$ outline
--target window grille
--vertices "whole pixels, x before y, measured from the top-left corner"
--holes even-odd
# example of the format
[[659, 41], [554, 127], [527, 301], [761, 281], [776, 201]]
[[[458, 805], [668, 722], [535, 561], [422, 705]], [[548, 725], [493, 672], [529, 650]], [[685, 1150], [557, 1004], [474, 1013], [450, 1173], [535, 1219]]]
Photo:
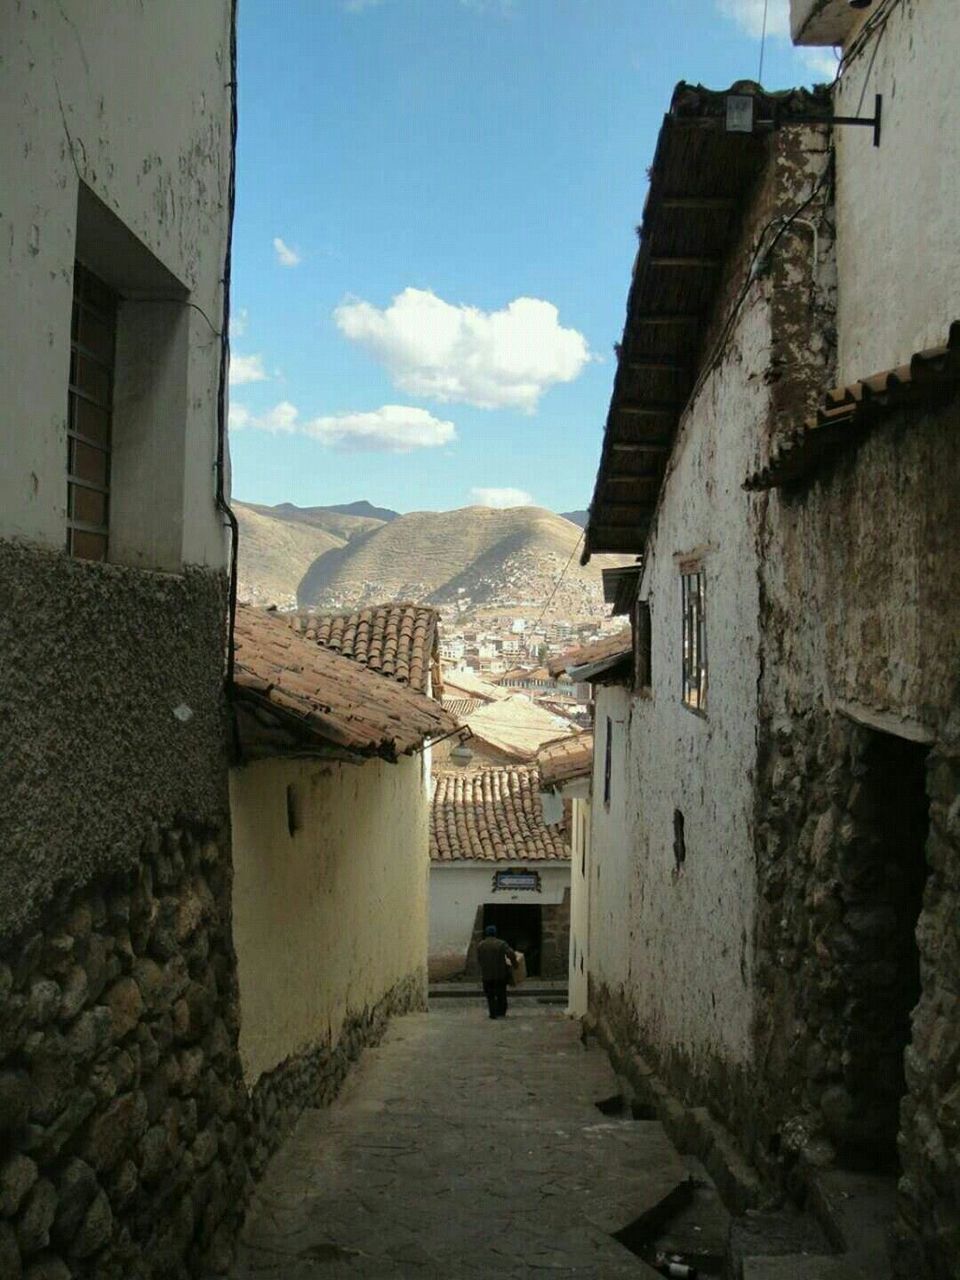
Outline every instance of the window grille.
[[116, 333], [117, 297], [107, 286], [79, 263], [75, 263], [68, 399], [67, 520], [66, 541], [67, 553], [75, 557], [102, 561], [107, 559], [109, 514], [111, 429]]
[[707, 666], [705, 624], [705, 581], [702, 567], [681, 574], [682, 595], [682, 700], [686, 706], [701, 711], [705, 710], [707, 691]]

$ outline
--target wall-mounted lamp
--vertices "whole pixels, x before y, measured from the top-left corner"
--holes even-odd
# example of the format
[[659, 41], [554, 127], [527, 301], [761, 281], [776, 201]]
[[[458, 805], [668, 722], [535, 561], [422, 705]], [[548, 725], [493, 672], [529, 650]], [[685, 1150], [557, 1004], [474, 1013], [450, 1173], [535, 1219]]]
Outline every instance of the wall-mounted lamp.
[[[752, 134], [759, 130], [772, 130], [780, 127], [783, 122], [778, 119], [774, 107], [774, 116], [769, 119], [756, 119], [756, 98], [752, 95], [732, 94], [726, 96], [726, 132]], [[873, 128], [873, 145], [879, 148], [881, 136], [882, 108], [883, 97], [878, 93], [875, 97], [875, 115], [871, 118], [844, 116], [825, 117], [790, 114], [787, 123], [829, 124], [835, 126], [864, 126]]]

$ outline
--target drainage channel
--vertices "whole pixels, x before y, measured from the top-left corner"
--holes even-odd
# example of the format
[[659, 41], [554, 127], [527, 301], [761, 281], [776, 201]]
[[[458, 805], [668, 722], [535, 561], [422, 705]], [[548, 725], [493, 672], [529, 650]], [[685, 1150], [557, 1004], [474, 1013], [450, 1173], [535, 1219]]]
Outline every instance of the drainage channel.
[[[659, 1201], [612, 1235], [614, 1239], [658, 1273], [673, 1280], [705, 1280], [723, 1275], [730, 1218], [706, 1173], [699, 1170], [678, 1183]], [[617, 1094], [594, 1103], [602, 1115], [626, 1121], [657, 1121], [657, 1113], [654, 1107], [627, 1098], [624, 1094]]]

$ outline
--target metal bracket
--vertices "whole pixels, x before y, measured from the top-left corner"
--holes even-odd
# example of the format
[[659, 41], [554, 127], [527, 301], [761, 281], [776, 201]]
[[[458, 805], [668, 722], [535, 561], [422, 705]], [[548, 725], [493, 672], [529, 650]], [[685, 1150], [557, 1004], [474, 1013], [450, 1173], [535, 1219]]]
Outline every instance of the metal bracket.
[[[726, 99], [726, 132], [753, 133], [759, 129], [777, 130], [784, 123], [776, 116], [767, 120], [754, 119], [755, 99], [749, 95], [728, 95]], [[883, 94], [875, 94], [875, 115], [870, 118], [843, 116], [826, 117], [810, 115], [790, 115], [787, 123], [827, 124], [833, 126], [854, 126], [869, 127], [873, 129], [873, 146], [879, 147], [881, 141]]]

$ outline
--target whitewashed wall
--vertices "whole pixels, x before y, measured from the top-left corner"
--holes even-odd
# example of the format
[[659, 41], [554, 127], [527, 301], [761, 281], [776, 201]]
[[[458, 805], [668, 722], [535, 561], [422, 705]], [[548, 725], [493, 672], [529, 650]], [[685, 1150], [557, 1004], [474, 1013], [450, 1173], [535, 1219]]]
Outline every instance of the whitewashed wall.
[[[375, 760], [361, 766], [300, 761], [267, 761], [232, 770], [230, 784], [234, 851], [234, 936], [238, 962], [241, 1008], [240, 1050], [249, 1084], [283, 1060], [329, 1038], [335, 1042], [344, 1018], [372, 1007], [395, 985], [417, 973], [425, 980], [427, 928], [428, 807], [418, 755], [393, 765]], [[287, 817], [287, 785], [294, 786], [300, 829], [291, 837]]]
[[[497, 904], [512, 903], [537, 906], [562, 904], [564, 891], [570, 887], [571, 867], [569, 862], [521, 863], [459, 861], [451, 863], [432, 862], [430, 871], [429, 954], [431, 969], [451, 968], [466, 959], [478, 908], [486, 903]], [[541, 878], [541, 890], [495, 891], [493, 887], [494, 873], [514, 867], [537, 870]]]
[[590, 841], [592, 824], [591, 799], [574, 798], [572, 802], [571, 861], [570, 963], [568, 1011], [579, 1018], [588, 1012], [588, 988], [590, 947], [589, 924], [590, 880], [592, 869]]
[[954, 0], [907, 0], [895, 7], [880, 39], [874, 39], [847, 67], [835, 96], [837, 114], [873, 115], [875, 94], [883, 94], [883, 124], [880, 148], [872, 147], [872, 130], [852, 126], [835, 130], [837, 158], [837, 235], [839, 280], [839, 374], [844, 383], [905, 363], [914, 351], [942, 344], [951, 322], [960, 318], [960, 255], [957, 250], [960, 197], [960, 130], [957, 123], [958, 59], [960, 55], [960, 5]]
[[[56, 4], [15, 4], [8, 0], [0, 13], [3, 68], [0, 78], [0, 211], [3, 236], [0, 300], [0, 385], [3, 389], [4, 464], [0, 470], [0, 534], [60, 549], [66, 540], [66, 421], [72, 288], [81, 179], [207, 315], [215, 331], [221, 329], [221, 282], [227, 234], [227, 194], [230, 163], [228, 50], [230, 6], [225, 0], [168, 0], [148, 5], [108, 0], [63, 0]], [[214, 505], [217, 370], [221, 346], [209, 323], [194, 309], [175, 308], [183, 321], [173, 339], [187, 352], [185, 375], [175, 400], [182, 440], [176, 451], [164, 446], [169, 417], [158, 411], [152, 441], [142, 441], [141, 460], [154, 448], [149, 463], [160, 477], [171, 467], [177, 509], [159, 513], [171, 526], [157, 532], [164, 552], [143, 557], [149, 567], [175, 568], [180, 563], [224, 566], [224, 527]], [[149, 373], [159, 370], [161, 357], [154, 344]], [[162, 388], [130, 388], [144, 400]], [[154, 407], [145, 402], [140, 422], [150, 422]]]

